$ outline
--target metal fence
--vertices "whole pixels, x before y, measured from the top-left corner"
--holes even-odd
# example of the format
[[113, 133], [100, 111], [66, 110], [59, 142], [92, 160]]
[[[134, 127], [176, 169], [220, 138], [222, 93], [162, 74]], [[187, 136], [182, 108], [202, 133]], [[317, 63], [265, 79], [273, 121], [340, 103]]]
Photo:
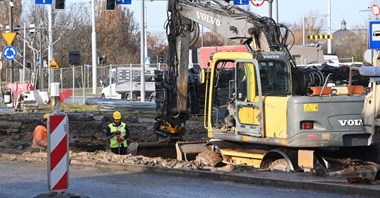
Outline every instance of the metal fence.
[[[92, 71], [91, 65], [85, 65], [54, 69], [43, 68], [42, 75], [38, 75], [38, 71], [36, 72], [25, 67], [25, 75], [23, 75], [23, 69], [14, 69], [14, 82], [24, 82], [29, 83], [35, 88], [44, 91], [49, 91], [50, 88], [49, 83], [49, 76], [54, 75], [54, 79], [52, 79], [52, 82], [59, 82], [60, 88], [61, 90], [72, 89], [73, 91], [73, 98], [78, 97], [82, 98], [95, 97], [101, 97], [102, 83], [108, 77], [110, 72], [112, 68], [123, 67], [140, 67], [141, 69], [141, 64], [122, 64], [118, 65], [113, 65], [97, 66], [97, 76], [96, 78], [97, 82], [96, 94], [93, 94], [93, 90]], [[7, 68], [5, 76], [6, 80], [0, 83], [5, 84], [11, 82], [12, 80], [11, 76], [12, 72], [11, 68]], [[146, 66], [152, 67], [156, 67], [158, 69], [166, 68], [166, 64], [151, 64]], [[84, 100], [79, 100], [78, 103], [84, 103]]]

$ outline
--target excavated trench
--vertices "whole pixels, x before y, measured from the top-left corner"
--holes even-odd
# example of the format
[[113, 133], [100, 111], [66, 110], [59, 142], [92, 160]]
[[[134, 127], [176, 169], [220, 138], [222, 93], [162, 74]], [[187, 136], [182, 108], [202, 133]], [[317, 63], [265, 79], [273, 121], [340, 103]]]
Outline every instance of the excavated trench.
[[[67, 113], [69, 120], [69, 134], [70, 150], [76, 152], [87, 151], [85, 152], [107, 151], [109, 142], [105, 136], [104, 128], [112, 121], [112, 112], [88, 112], [86, 113]], [[32, 141], [33, 131], [44, 113], [35, 114], [17, 113], [11, 112], [0, 112], [0, 148], [3, 153], [22, 153], [29, 150]], [[151, 118], [144, 118], [141, 113], [137, 112], [133, 114], [129, 113], [125, 118], [130, 131], [129, 143], [136, 142], [140, 143], [137, 154], [149, 157], [176, 158], [176, 153], [174, 143], [156, 145], [157, 140], [162, 142], [162, 139], [155, 134], [153, 126], [155, 121]], [[186, 131], [182, 138], [185, 141], [192, 141], [207, 140], [206, 131], [203, 127], [203, 123], [194, 120], [190, 120], [186, 127]]]

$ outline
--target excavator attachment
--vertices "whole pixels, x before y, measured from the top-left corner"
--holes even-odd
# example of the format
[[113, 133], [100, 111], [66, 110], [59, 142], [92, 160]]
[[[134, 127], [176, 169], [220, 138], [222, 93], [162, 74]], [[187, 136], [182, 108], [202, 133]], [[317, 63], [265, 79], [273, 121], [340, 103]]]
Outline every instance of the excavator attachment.
[[175, 145], [177, 156], [177, 160], [185, 161], [189, 161], [195, 159], [196, 155], [201, 152], [207, 150], [206, 143], [207, 142], [196, 142], [198, 141], [192, 142], [188, 142], [178, 141]]
[[134, 142], [133, 142], [129, 144], [128, 147], [128, 154], [129, 152], [132, 156], [136, 156], [137, 155], [138, 147], [138, 143]]

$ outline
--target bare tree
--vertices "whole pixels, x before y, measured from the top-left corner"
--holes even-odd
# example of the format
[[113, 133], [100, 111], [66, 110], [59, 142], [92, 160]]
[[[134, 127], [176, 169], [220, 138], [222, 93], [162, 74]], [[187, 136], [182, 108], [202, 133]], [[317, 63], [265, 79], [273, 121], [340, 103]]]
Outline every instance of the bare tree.
[[98, 47], [98, 53], [101, 55], [106, 55], [108, 63], [116, 64], [127, 63], [139, 63], [140, 44], [139, 28], [134, 19], [133, 13], [129, 9], [122, 7], [116, 6], [116, 10], [111, 12], [107, 11], [103, 8], [105, 4], [103, 0], [98, 0], [97, 18], [96, 29], [97, 33]]
[[[0, 10], [2, 14], [0, 16], [0, 24], [3, 26], [0, 28], [5, 29], [6, 25], [10, 25], [9, 16], [10, 16], [9, 9], [9, 1], [0, 1]], [[14, 26], [12, 27], [17, 27], [17, 24], [20, 24], [20, 19], [22, 11], [22, 2], [20, 1], [14, 1], [12, 9], [13, 24]], [[5, 74], [6, 68], [10, 67], [9, 61], [5, 61], [1, 60], [3, 65], [3, 67], [1, 73], [1, 80], [5, 80], [6, 72]], [[1, 48], [3, 48], [8, 45], [3, 41], [0, 44]], [[13, 45], [17, 45], [17, 40], [13, 41]]]
[[345, 30], [340, 30], [334, 33], [333, 43], [332, 44], [333, 52], [338, 55], [338, 57], [347, 59], [352, 59], [356, 61], [363, 61], [363, 54], [364, 52], [367, 48], [367, 31], [364, 26], [359, 26], [355, 28], [353, 29], [355, 30], [351, 30], [343, 29]]
[[152, 34], [148, 33], [147, 38], [148, 51], [148, 55], [152, 58], [151, 62], [153, 63], [157, 63], [158, 62], [158, 58], [159, 56], [163, 56], [163, 60], [165, 63], [165, 58], [167, 55], [168, 45], [166, 41], [166, 36], [163, 34]]
[[[95, 0], [96, 20], [97, 46], [97, 56], [107, 56], [107, 64], [131, 63], [135, 63], [139, 61], [140, 38], [137, 24], [135, 23], [133, 13], [126, 8], [117, 6], [115, 11], [105, 11], [105, 0]], [[61, 68], [70, 67], [69, 62], [69, 51], [79, 51], [82, 65], [92, 63], [92, 27], [90, 2], [84, 2], [78, 3], [66, 4], [65, 10], [57, 10], [53, 9], [53, 45], [54, 50], [53, 57]], [[35, 64], [38, 57], [40, 42], [40, 35], [42, 35], [42, 55], [44, 60], [47, 60], [47, 51], [49, 43], [48, 38], [48, 16], [46, 6], [36, 5], [34, 0], [24, 0], [26, 8], [22, 13], [22, 20], [28, 24], [35, 24], [38, 29], [37, 34], [27, 35], [26, 43], [28, 47], [26, 54], [29, 62], [33, 62], [32, 68], [36, 72], [37, 65]], [[2, 14], [0, 17], [0, 23], [7, 23], [7, 19]], [[19, 3], [14, 6], [20, 8], [21, 1], [15, 1]], [[77, 85], [81, 84], [82, 80], [77, 78]], [[1, 13], [9, 13], [6, 9]], [[64, 80], [65, 83], [71, 83], [71, 81]], [[1, 0], [0, 4], [5, 4]], [[8, 6], [4, 5], [3, 9]]]
[[[305, 44], [319, 42], [317, 41], [308, 39], [308, 35], [312, 35], [321, 34], [325, 25], [325, 18], [318, 14], [318, 13], [311, 12], [306, 16], [301, 18], [298, 23], [288, 24], [285, 23], [289, 29], [293, 32], [294, 38], [290, 37], [289, 36], [288, 44], [294, 43], [295, 45], [299, 45], [303, 44], [303, 38], [305, 37]], [[304, 34], [305, 31], [305, 35]]]

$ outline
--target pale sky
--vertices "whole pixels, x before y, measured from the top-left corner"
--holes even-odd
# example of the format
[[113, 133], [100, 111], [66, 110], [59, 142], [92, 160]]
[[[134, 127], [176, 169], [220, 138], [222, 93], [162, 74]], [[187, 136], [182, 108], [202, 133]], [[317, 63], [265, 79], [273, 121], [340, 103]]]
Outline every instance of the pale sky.
[[[375, 20], [375, 16], [368, 8], [376, 2], [380, 7], [380, 0], [331, 0], [331, 27], [333, 32], [340, 29], [342, 19], [346, 20], [348, 29], [359, 27], [368, 26], [368, 19]], [[317, 1], [313, 0], [274, 0], [272, 17], [276, 20], [276, 2], [279, 2], [278, 8], [279, 12], [279, 22], [282, 23], [286, 22], [292, 24], [297, 23], [301, 23], [304, 16], [316, 15], [323, 18], [321, 15], [328, 15], [328, 4], [329, 0], [321, 0]], [[156, 33], [165, 32], [164, 26], [167, 16], [166, 7], [167, 9], [167, 0], [145, 0], [147, 27], [148, 32]], [[141, 27], [142, 17], [142, 0], [132, 0], [132, 5], [116, 5], [119, 6], [125, 6], [134, 12], [135, 20]], [[250, 4], [250, 10], [261, 16], [269, 16], [269, 2], [265, 2], [261, 7], [255, 7]], [[76, 0], [74, 2], [88, 2], [91, 0]], [[326, 20], [326, 31], [327, 29], [327, 17]], [[72, 2], [72, 0], [70, 0], [66, 3]]]
[[[368, 0], [331, 0], [331, 23], [332, 31], [340, 29], [342, 20], [345, 19], [347, 23], [347, 29], [354, 28], [359, 25], [362, 26], [368, 24], [368, 18], [371, 17], [375, 19], [373, 13], [367, 9], [375, 2], [378, 2], [380, 7], [380, 1]], [[278, 11], [279, 9], [279, 16], [278, 16], [280, 23], [285, 22], [293, 24], [294, 23], [301, 23], [303, 16], [310, 16], [310, 13], [317, 15], [328, 15], [328, 4], [329, 0], [321, 0], [317, 1], [313, 0], [274, 0], [272, 17], [276, 20], [276, 2], [279, 2]], [[166, 19], [166, 12], [167, 2], [162, 0], [156, 1], [151, 1], [147, 0], [145, 2], [147, 17], [147, 28], [148, 32], [164, 32], [163, 26]], [[126, 6], [134, 12], [137, 22], [141, 24], [142, 18], [141, 0], [132, 0], [132, 4]], [[265, 2], [263, 6], [259, 7], [250, 6], [250, 10], [261, 16], [269, 16], [269, 2]], [[326, 26], [327, 24], [327, 18], [326, 20]]]

